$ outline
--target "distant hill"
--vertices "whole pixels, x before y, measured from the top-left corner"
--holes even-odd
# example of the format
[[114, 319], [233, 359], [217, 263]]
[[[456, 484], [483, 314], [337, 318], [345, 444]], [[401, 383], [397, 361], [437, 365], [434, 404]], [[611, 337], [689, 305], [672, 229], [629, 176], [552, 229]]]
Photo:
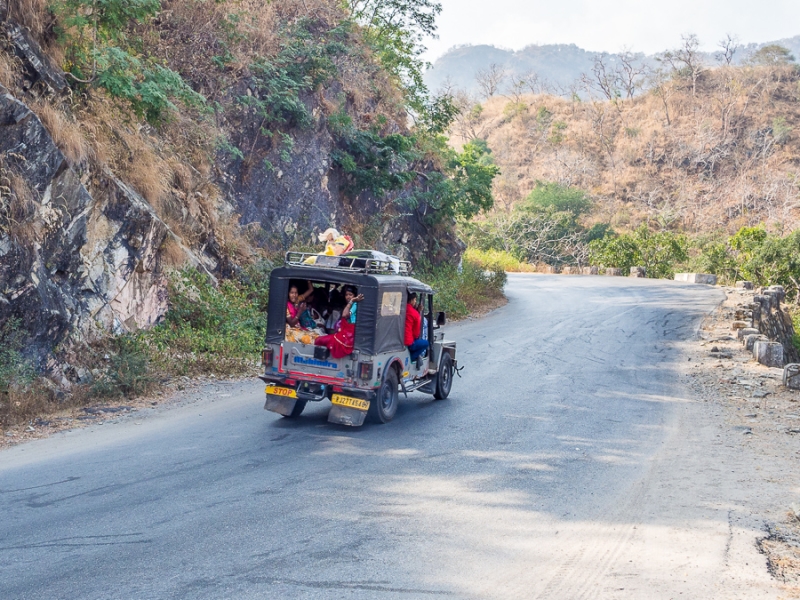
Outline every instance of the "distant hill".
[[[585, 50], [573, 44], [551, 44], [547, 45], [531, 45], [517, 51], [508, 50], [489, 45], [469, 45], [454, 47], [434, 62], [433, 66], [425, 73], [425, 80], [429, 88], [435, 91], [443, 88], [447, 84], [474, 94], [479, 91], [475, 76], [479, 71], [488, 69], [492, 64], [502, 66], [509, 75], [521, 76], [532, 72], [550, 85], [550, 91], [565, 96], [570, 96], [570, 88], [583, 74], [591, 71], [596, 52]], [[777, 44], [788, 48], [800, 62], [800, 35], [793, 37], [760, 44], [749, 44], [741, 48], [736, 57], [740, 64], [761, 47], [770, 44]], [[638, 54], [639, 60], [655, 64], [655, 55]], [[706, 55], [706, 62], [714, 63], [713, 52]], [[617, 54], [608, 54], [609, 59], [613, 61]]]

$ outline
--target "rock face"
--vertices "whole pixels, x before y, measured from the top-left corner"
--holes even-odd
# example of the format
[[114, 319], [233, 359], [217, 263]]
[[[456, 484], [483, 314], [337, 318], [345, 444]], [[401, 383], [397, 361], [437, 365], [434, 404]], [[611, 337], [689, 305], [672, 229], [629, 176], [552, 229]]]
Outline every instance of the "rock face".
[[[260, 122], [256, 119], [247, 119], [231, 128], [231, 140], [238, 148], [251, 148], [244, 159], [236, 160], [222, 153], [218, 155], [218, 163], [224, 172], [221, 185], [238, 214], [242, 225], [259, 224], [267, 244], [285, 248], [300, 245], [319, 246], [317, 235], [331, 226], [346, 234], [368, 240], [374, 249], [398, 256], [415, 264], [449, 262], [456, 265], [465, 247], [454, 235], [452, 226], [438, 227], [429, 224], [430, 208], [423, 203], [412, 209], [403, 208], [402, 192], [379, 197], [364, 192], [354, 196], [345, 193], [346, 182], [343, 174], [331, 159], [337, 145], [329, 130], [328, 121], [317, 97], [307, 97], [305, 102], [312, 106], [313, 125], [305, 129], [292, 129], [292, 150], [282, 152], [260, 136]], [[335, 91], [327, 91], [331, 101], [335, 100]], [[425, 181], [419, 180], [414, 184], [424, 189]]]
[[[16, 317], [32, 337], [27, 353], [45, 367], [50, 349], [66, 341], [90, 341], [109, 332], [126, 332], [153, 325], [166, 311], [165, 282], [161, 273], [159, 248], [171, 232], [141, 197], [110, 173], [103, 173], [91, 195], [77, 173], [68, 164], [35, 114], [0, 85], [0, 161], [6, 177], [15, 177], [29, 189], [28, 215], [23, 223], [4, 218], [0, 226], [0, 323]], [[13, 202], [20, 203], [18, 188], [15, 195], [2, 195], [2, 214], [10, 214]]]
[[[33, 85], [40, 82], [50, 89], [51, 92], [62, 93], [67, 89], [67, 82], [62, 72], [51, 65], [49, 58], [43, 53], [27, 29], [13, 22], [8, 22], [2, 27], [14, 48], [15, 53], [23, 63], [27, 72], [28, 80]], [[0, 17], [2, 14], [2, 7], [0, 7]]]

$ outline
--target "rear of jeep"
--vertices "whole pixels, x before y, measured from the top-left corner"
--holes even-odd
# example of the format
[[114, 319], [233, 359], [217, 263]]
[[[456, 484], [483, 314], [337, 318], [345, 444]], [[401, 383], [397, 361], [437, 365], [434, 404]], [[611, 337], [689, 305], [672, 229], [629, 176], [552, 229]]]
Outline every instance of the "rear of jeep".
[[[435, 331], [443, 322], [443, 314], [433, 323], [433, 289], [409, 276], [409, 263], [392, 264], [363, 258], [363, 251], [350, 263], [342, 256], [321, 264], [306, 265], [307, 255], [288, 252], [286, 266], [274, 270], [271, 275], [266, 342], [262, 355], [264, 374], [259, 377], [267, 384], [265, 409], [291, 418], [299, 416], [309, 402], [332, 401], [327, 421], [350, 426], [361, 426], [369, 415], [374, 422], [385, 423], [393, 418], [397, 408], [400, 388], [405, 393], [417, 390], [432, 394], [438, 399], [447, 397], [456, 367], [454, 342], [444, 341], [442, 331]], [[326, 346], [314, 345], [314, 332], [295, 330], [287, 324], [287, 304], [291, 287], [307, 290], [310, 283], [313, 289], [309, 296], [316, 309], [324, 315], [341, 307], [333, 298], [346, 285], [364, 297], [357, 305], [353, 351], [337, 359]], [[405, 316], [409, 291], [428, 299], [421, 304], [428, 327], [423, 335], [432, 342], [428, 352], [413, 362], [404, 343]], [[328, 334], [335, 330], [326, 325], [319, 333]]]

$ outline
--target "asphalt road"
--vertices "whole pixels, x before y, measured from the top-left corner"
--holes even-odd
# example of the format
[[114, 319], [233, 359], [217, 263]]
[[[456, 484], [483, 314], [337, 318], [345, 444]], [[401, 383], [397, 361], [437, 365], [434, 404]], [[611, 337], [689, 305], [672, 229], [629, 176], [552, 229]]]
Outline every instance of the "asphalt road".
[[731, 465], [744, 459], [722, 443], [710, 409], [688, 397], [681, 380], [682, 341], [693, 337], [701, 319], [721, 301], [721, 291], [705, 286], [617, 278], [511, 275], [508, 305], [482, 319], [448, 326], [464, 370], [446, 402], [416, 393], [403, 400], [393, 423], [354, 430], [326, 423], [327, 405], [311, 405], [293, 422], [263, 411], [263, 385], [257, 381], [207, 386], [173, 408], [145, 411], [116, 423], [61, 434], [0, 452], [0, 595], [1, 599], [262, 598], [662, 598], [777, 597], [752, 542], [759, 526], [748, 520], [746, 495]]

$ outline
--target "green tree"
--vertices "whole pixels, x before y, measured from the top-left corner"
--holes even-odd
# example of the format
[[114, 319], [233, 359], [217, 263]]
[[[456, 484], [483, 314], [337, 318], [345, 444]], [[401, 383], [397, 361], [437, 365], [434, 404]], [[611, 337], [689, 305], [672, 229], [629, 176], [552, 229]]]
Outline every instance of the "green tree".
[[673, 276], [675, 265], [688, 260], [688, 242], [685, 236], [666, 231], [652, 233], [646, 225], [642, 225], [631, 233], [605, 237], [593, 241], [589, 244], [590, 260], [593, 265], [620, 268], [625, 272], [634, 266], [644, 266], [648, 278], [668, 278]]
[[756, 51], [750, 58], [750, 62], [755, 65], [770, 66], [782, 65], [791, 63], [795, 61], [795, 57], [791, 54], [790, 50], [778, 44], [769, 44]]

